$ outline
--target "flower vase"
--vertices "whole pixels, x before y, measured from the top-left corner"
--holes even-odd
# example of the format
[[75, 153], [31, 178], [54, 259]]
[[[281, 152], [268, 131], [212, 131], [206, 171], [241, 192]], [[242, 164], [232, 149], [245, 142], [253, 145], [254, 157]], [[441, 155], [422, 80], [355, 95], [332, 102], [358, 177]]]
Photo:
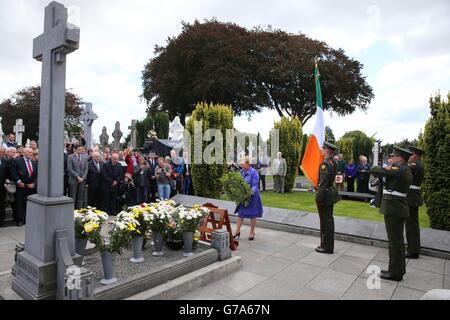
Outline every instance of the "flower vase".
[[132, 244], [133, 258], [132, 258], [129, 260], [133, 263], [140, 263], [144, 261], [144, 257], [143, 259], [142, 254], [143, 242], [144, 240], [142, 236], [132, 237]]
[[183, 232], [184, 251], [184, 252], [183, 256], [186, 257], [192, 256], [193, 254], [192, 250], [194, 237], [194, 232]]
[[112, 262], [113, 257], [111, 252], [107, 251], [101, 253], [104, 276], [104, 277], [105, 278], [100, 281], [103, 285], [111, 284], [117, 281], [117, 278], [114, 277], [113, 272], [113, 260]]
[[163, 242], [163, 234], [159, 231], [152, 231], [152, 235], [154, 244], [154, 250], [152, 254], [154, 256], [161, 256], [165, 253], [162, 252]]
[[87, 238], [75, 238], [75, 251], [78, 255], [82, 256], [81, 257], [80, 263], [82, 264], [83, 258], [85, 256], [86, 248], [88, 240]]

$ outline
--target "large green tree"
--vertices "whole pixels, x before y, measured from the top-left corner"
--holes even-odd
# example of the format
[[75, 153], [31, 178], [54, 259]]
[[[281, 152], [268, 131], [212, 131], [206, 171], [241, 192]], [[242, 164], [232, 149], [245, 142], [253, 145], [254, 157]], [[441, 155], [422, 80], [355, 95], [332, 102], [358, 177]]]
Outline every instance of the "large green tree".
[[[23, 135], [23, 145], [27, 139], [34, 140], [38, 140], [39, 132], [39, 118], [40, 96], [40, 86], [35, 86], [22, 89], [13, 94], [10, 98], [3, 100], [0, 104], [0, 114], [3, 119], [2, 120], [3, 132], [8, 133], [13, 132], [13, 128], [15, 124], [16, 119], [22, 119], [25, 126], [25, 132]], [[82, 126], [79, 118], [83, 110], [82, 105], [82, 99], [76, 94], [68, 90], [66, 91], [65, 116], [64, 120], [65, 128], [72, 135], [80, 133], [82, 130]]]
[[430, 223], [432, 228], [450, 231], [450, 164], [448, 157], [450, 146], [450, 92], [447, 96], [447, 101], [442, 100], [440, 95], [430, 99], [430, 105], [431, 117], [426, 123], [424, 135], [424, 143], [425, 155], [423, 161], [425, 171], [423, 187], [424, 198], [427, 208], [427, 212], [430, 218]]
[[190, 114], [198, 101], [214, 102], [232, 105], [236, 115], [247, 114], [260, 111], [264, 108], [275, 109], [280, 116], [298, 116], [302, 124], [306, 123], [316, 112], [313, 68], [315, 59], [319, 60], [324, 109], [342, 115], [350, 114], [357, 109], [365, 110], [373, 97], [372, 90], [361, 73], [362, 64], [346, 56], [343, 51], [330, 48], [326, 43], [312, 39], [302, 34], [294, 35], [278, 30], [256, 28], [250, 31], [235, 24], [212, 20], [201, 23], [197, 20], [193, 24], [183, 23], [182, 34], [168, 39], [166, 47], [155, 47], [155, 57], [146, 64], [142, 73], [143, 89], [143, 97], [147, 102], [149, 111], [159, 110], [168, 112], [170, 118], [179, 115], [183, 121], [185, 115]]
[[[188, 121], [187, 128], [191, 136], [191, 160], [193, 163], [191, 170], [193, 184], [196, 195], [206, 197], [219, 198], [222, 193], [222, 185], [220, 178], [227, 172], [226, 149], [226, 129], [233, 129], [233, 113], [232, 108], [224, 105], [214, 104], [198, 103], [191, 117]], [[220, 137], [211, 137], [211, 141], [205, 141], [201, 142], [201, 154], [197, 154], [195, 143], [199, 143], [199, 139], [196, 139], [194, 128], [196, 121], [201, 121], [202, 127], [200, 139], [202, 138], [204, 133], [209, 129], [216, 129], [221, 133], [223, 140], [215, 140]], [[205, 154], [212, 157], [220, 157], [223, 163], [213, 163], [209, 164], [205, 162]], [[218, 143], [222, 145], [222, 154], [216, 153], [216, 149], [207, 149], [214, 142]], [[195, 159], [196, 155], [202, 159], [201, 163], [196, 163]]]
[[279, 121], [274, 123], [274, 129], [279, 129], [279, 151], [282, 152], [282, 156], [286, 159], [287, 172], [285, 180], [285, 192], [290, 192], [294, 187], [296, 178], [300, 164], [303, 137], [302, 134], [302, 126], [300, 120], [296, 117], [291, 118], [283, 117]]
[[[372, 155], [372, 150], [375, 139], [367, 136], [364, 132], [357, 130], [353, 131], [350, 131], [346, 133], [338, 140], [337, 144], [343, 156], [346, 160], [352, 160], [356, 163], [360, 162], [359, 161], [359, 156], [362, 155], [366, 156], [369, 160]], [[351, 149], [349, 148], [351, 144]]]

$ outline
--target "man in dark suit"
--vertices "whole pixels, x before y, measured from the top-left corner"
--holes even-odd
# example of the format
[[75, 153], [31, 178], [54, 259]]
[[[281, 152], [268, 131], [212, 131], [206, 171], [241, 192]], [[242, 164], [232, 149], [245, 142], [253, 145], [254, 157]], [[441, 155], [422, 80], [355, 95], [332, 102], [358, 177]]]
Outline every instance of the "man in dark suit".
[[11, 164], [10, 174], [17, 187], [16, 193], [17, 217], [17, 225], [22, 226], [26, 221], [26, 210], [27, 198], [28, 196], [36, 193], [37, 181], [37, 170], [38, 170], [36, 162], [32, 160], [33, 152], [32, 148], [24, 148], [23, 152], [24, 156], [20, 158], [14, 159]]
[[100, 160], [100, 155], [98, 151], [94, 151], [92, 155], [92, 160], [88, 164], [87, 186], [88, 188], [88, 205], [92, 207], [102, 208], [102, 202], [101, 189], [100, 191], [102, 178], [101, 173], [101, 169], [103, 164]]
[[102, 166], [101, 171], [102, 179], [101, 188], [103, 199], [103, 210], [112, 215], [116, 214], [116, 199], [118, 192], [118, 188], [120, 184], [123, 180], [123, 174], [122, 167], [119, 163], [119, 156], [117, 153], [113, 153], [110, 160]]
[[75, 153], [69, 156], [67, 166], [69, 173], [69, 181], [68, 179], [69, 186], [70, 196], [74, 201], [75, 205], [75, 209], [79, 209], [84, 207], [84, 195], [87, 175], [88, 171], [87, 158], [83, 155], [84, 149], [83, 145], [78, 145]]
[[6, 191], [4, 186], [6, 178], [7, 160], [3, 157], [4, 155], [4, 150], [2, 146], [0, 146], [0, 227], [4, 227], [5, 211], [5, 195]]
[[149, 191], [150, 197], [149, 201], [152, 202], [156, 202], [157, 184], [155, 173], [155, 171], [158, 165], [157, 159], [154, 150], [151, 150], [149, 154], [149, 158], [148, 162], [150, 169], [150, 178]]

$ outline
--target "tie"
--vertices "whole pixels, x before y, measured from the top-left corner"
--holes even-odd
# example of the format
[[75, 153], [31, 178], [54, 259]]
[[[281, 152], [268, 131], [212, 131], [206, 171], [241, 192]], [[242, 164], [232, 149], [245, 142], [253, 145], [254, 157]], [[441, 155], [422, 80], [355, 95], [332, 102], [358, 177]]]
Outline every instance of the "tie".
[[81, 158], [78, 154], [78, 163], [81, 170], [82, 165], [81, 160]]
[[31, 179], [31, 177], [33, 173], [32, 165], [31, 164], [29, 159], [26, 160], [28, 170], [29, 172], [29, 176]]
[[99, 164], [100, 163], [96, 162], [96, 166], [99, 172], [100, 172]]

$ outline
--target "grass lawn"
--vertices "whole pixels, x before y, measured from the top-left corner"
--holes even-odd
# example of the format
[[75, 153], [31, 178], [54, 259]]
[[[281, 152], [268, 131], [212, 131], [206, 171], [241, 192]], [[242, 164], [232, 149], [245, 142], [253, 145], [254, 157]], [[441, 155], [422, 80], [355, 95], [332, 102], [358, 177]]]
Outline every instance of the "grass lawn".
[[[294, 191], [290, 193], [280, 194], [270, 191], [261, 192], [262, 201], [264, 206], [280, 208], [317, 213], [317, 210], [315, 202], [315, 194], [308, 192]], [[380, 221], [384, 221], [384, 216], [375, 208], [371, 208], [368, 203], [360, 201], [341, 200], [334, 206], [334, 215], [338, 216], [342, 216], [368, 220]], [[419, 223], [422, 228], [430, 228], [429, 216], [426, 213], [425, 205], [419, 208]]]

